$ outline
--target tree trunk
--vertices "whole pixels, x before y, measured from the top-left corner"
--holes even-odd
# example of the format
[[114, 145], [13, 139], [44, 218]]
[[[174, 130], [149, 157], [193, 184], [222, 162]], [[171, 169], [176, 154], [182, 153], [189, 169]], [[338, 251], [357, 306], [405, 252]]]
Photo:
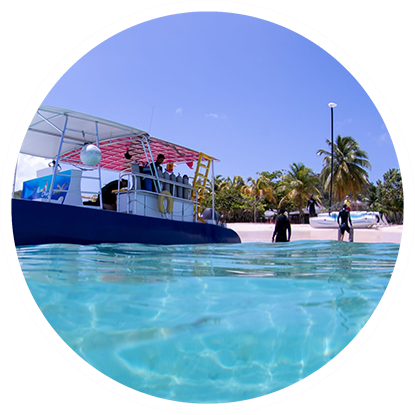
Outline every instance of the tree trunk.
[[304, 224], [304, 217], [302, 209], [302, 198], [300, 195], [299, 200], [299, 220], [300, 224]]

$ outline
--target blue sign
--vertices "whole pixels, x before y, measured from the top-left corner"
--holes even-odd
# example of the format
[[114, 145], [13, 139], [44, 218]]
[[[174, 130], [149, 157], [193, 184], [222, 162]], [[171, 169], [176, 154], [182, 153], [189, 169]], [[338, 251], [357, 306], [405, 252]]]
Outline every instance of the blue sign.
[[[21, 198], [30, 200], [37, 199], [48, 199], [53, 176], [51, 174], [47, 176], [41, 177], [26, 181], [23, 184], [22, 194]], [[54, 188], [51, 199], [57, 200], [61, 199], [62, 203], [65, 199], [70, 184], [71, 178], [71, 170], [58, 173], [55, 178]]]

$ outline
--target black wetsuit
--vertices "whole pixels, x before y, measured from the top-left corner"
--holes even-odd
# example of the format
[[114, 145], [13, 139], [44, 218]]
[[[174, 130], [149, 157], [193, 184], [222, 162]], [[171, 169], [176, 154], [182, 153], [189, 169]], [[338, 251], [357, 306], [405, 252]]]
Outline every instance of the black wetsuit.
[[[286, 242], [290, 240], [291, 236], [291, 228], [289, 220], [284, 214], [280, 214], [276, 219], [274, 231], [273, 236], [273, 241], [275, 237], [275, 242]], [[287, 237], [287, 229], [288, 231], [288, 240]]]
[[[116, 194], [112, 193], [113, 190], [117, 190], [118, 188], [118, 180], [114, 180], [103, 187], [101, 192], [102, 194], [102, 199], [104, 204], [113, 205], [117, 204], [116, 203], [117, 198]], [[95, 202], [91, 201], [83, 202], [84, 205], [87, 205], [100, 206], [100, 197], [98, 194], [98, 197]]]
[[118, 180], [115, 180], [105, 185], [102, 189], [102, 197], [103, 203], [111, 205], [115, 205], [116, 203], [117, 197], [115, 193], [111, 193], [114, 191], [112, 190], [118, 190]]
[[312, 217], [316, 216], [316, 201], [312, 198], [310, 198], [307, 203], [307, 208], [309, 209], [309, 213], [310, 217]]
[[[350, 212], [345, 208], [343, 208], [339, 213], [337, 221], [340, 225], [341, 234], [343, 235], [346, 230], [350, 235], [350, 230], [349, 223], [349, 221], [351, 226]], [[340, 218], [341, 220], [341, 225], [340, 222]]]
[[[160, 178], [162, 173], [162, 169], [161, 165], [157, 165], [155, 161], [154, 163], [151, 163], [150, 166], [151, 174], [154, 176], [156, 176], [156, 169], [158, 178]], [[155, 185], [156, 180], [153, 179], [152, 184], [152, 188], [153, 192], [156, 192], [156, 183]], [[162, 188], [160, 191], [161, 192]]]

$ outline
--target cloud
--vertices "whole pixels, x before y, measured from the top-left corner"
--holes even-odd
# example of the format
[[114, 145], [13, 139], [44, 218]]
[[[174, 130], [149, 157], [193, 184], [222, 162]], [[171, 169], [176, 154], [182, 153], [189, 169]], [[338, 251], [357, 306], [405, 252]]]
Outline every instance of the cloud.
[[389, 136], [388, 132], [386, 132], [382, 134], [378, 137], [379, 142], [380, 141], [385, 142], [389, 140]]
[[183, 110], [180, 106], [179, 108], [177, 108], [175, 112], [177, 113], [175, 114], [182, 115]]
[[15, 191], [22, 189], [22, 184], [24, 181], [32, 179], [37, 177], [37, 170], [48, 167], [50, 160], [46, 160], [42, 158], [21, 154], [20, 153], [18, 161], [16, 174]]
[[350, 118], [340, 121], [335, 121], [335, 124], [337, 128], [341, 128], [349, 125], [352, 124], [353, 120], [352, 118]]
[[206, 118], [219, 118], [223, 119], [226, 118], [226, 115], [219, 115], [215, 113], [210, 113], [208, 114], [204, 114]]
[[[391, 139], [388, 131], [387, 130], [383, 132], [378, 132], [374, 133], [370, 132], [367, 133], [369, 138], [375, 143], [379, 145], [382, 145], [391, 141]], [[382, 130], [385, 130], [383, 129], [385, 128], [381, 127]]]

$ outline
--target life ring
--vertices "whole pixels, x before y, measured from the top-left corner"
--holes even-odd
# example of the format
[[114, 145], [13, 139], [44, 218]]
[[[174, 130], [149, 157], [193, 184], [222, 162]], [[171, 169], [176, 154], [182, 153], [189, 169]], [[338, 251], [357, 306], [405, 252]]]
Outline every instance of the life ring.
[[[162, 191], [158, 198], [158, 208], [161, 213], [172, 213], [173, 211], [173, 199], [171, 193], [166, 190]], [[165, 197], [167, 200], [167, 209], [165, 208], [164, 201]]]

